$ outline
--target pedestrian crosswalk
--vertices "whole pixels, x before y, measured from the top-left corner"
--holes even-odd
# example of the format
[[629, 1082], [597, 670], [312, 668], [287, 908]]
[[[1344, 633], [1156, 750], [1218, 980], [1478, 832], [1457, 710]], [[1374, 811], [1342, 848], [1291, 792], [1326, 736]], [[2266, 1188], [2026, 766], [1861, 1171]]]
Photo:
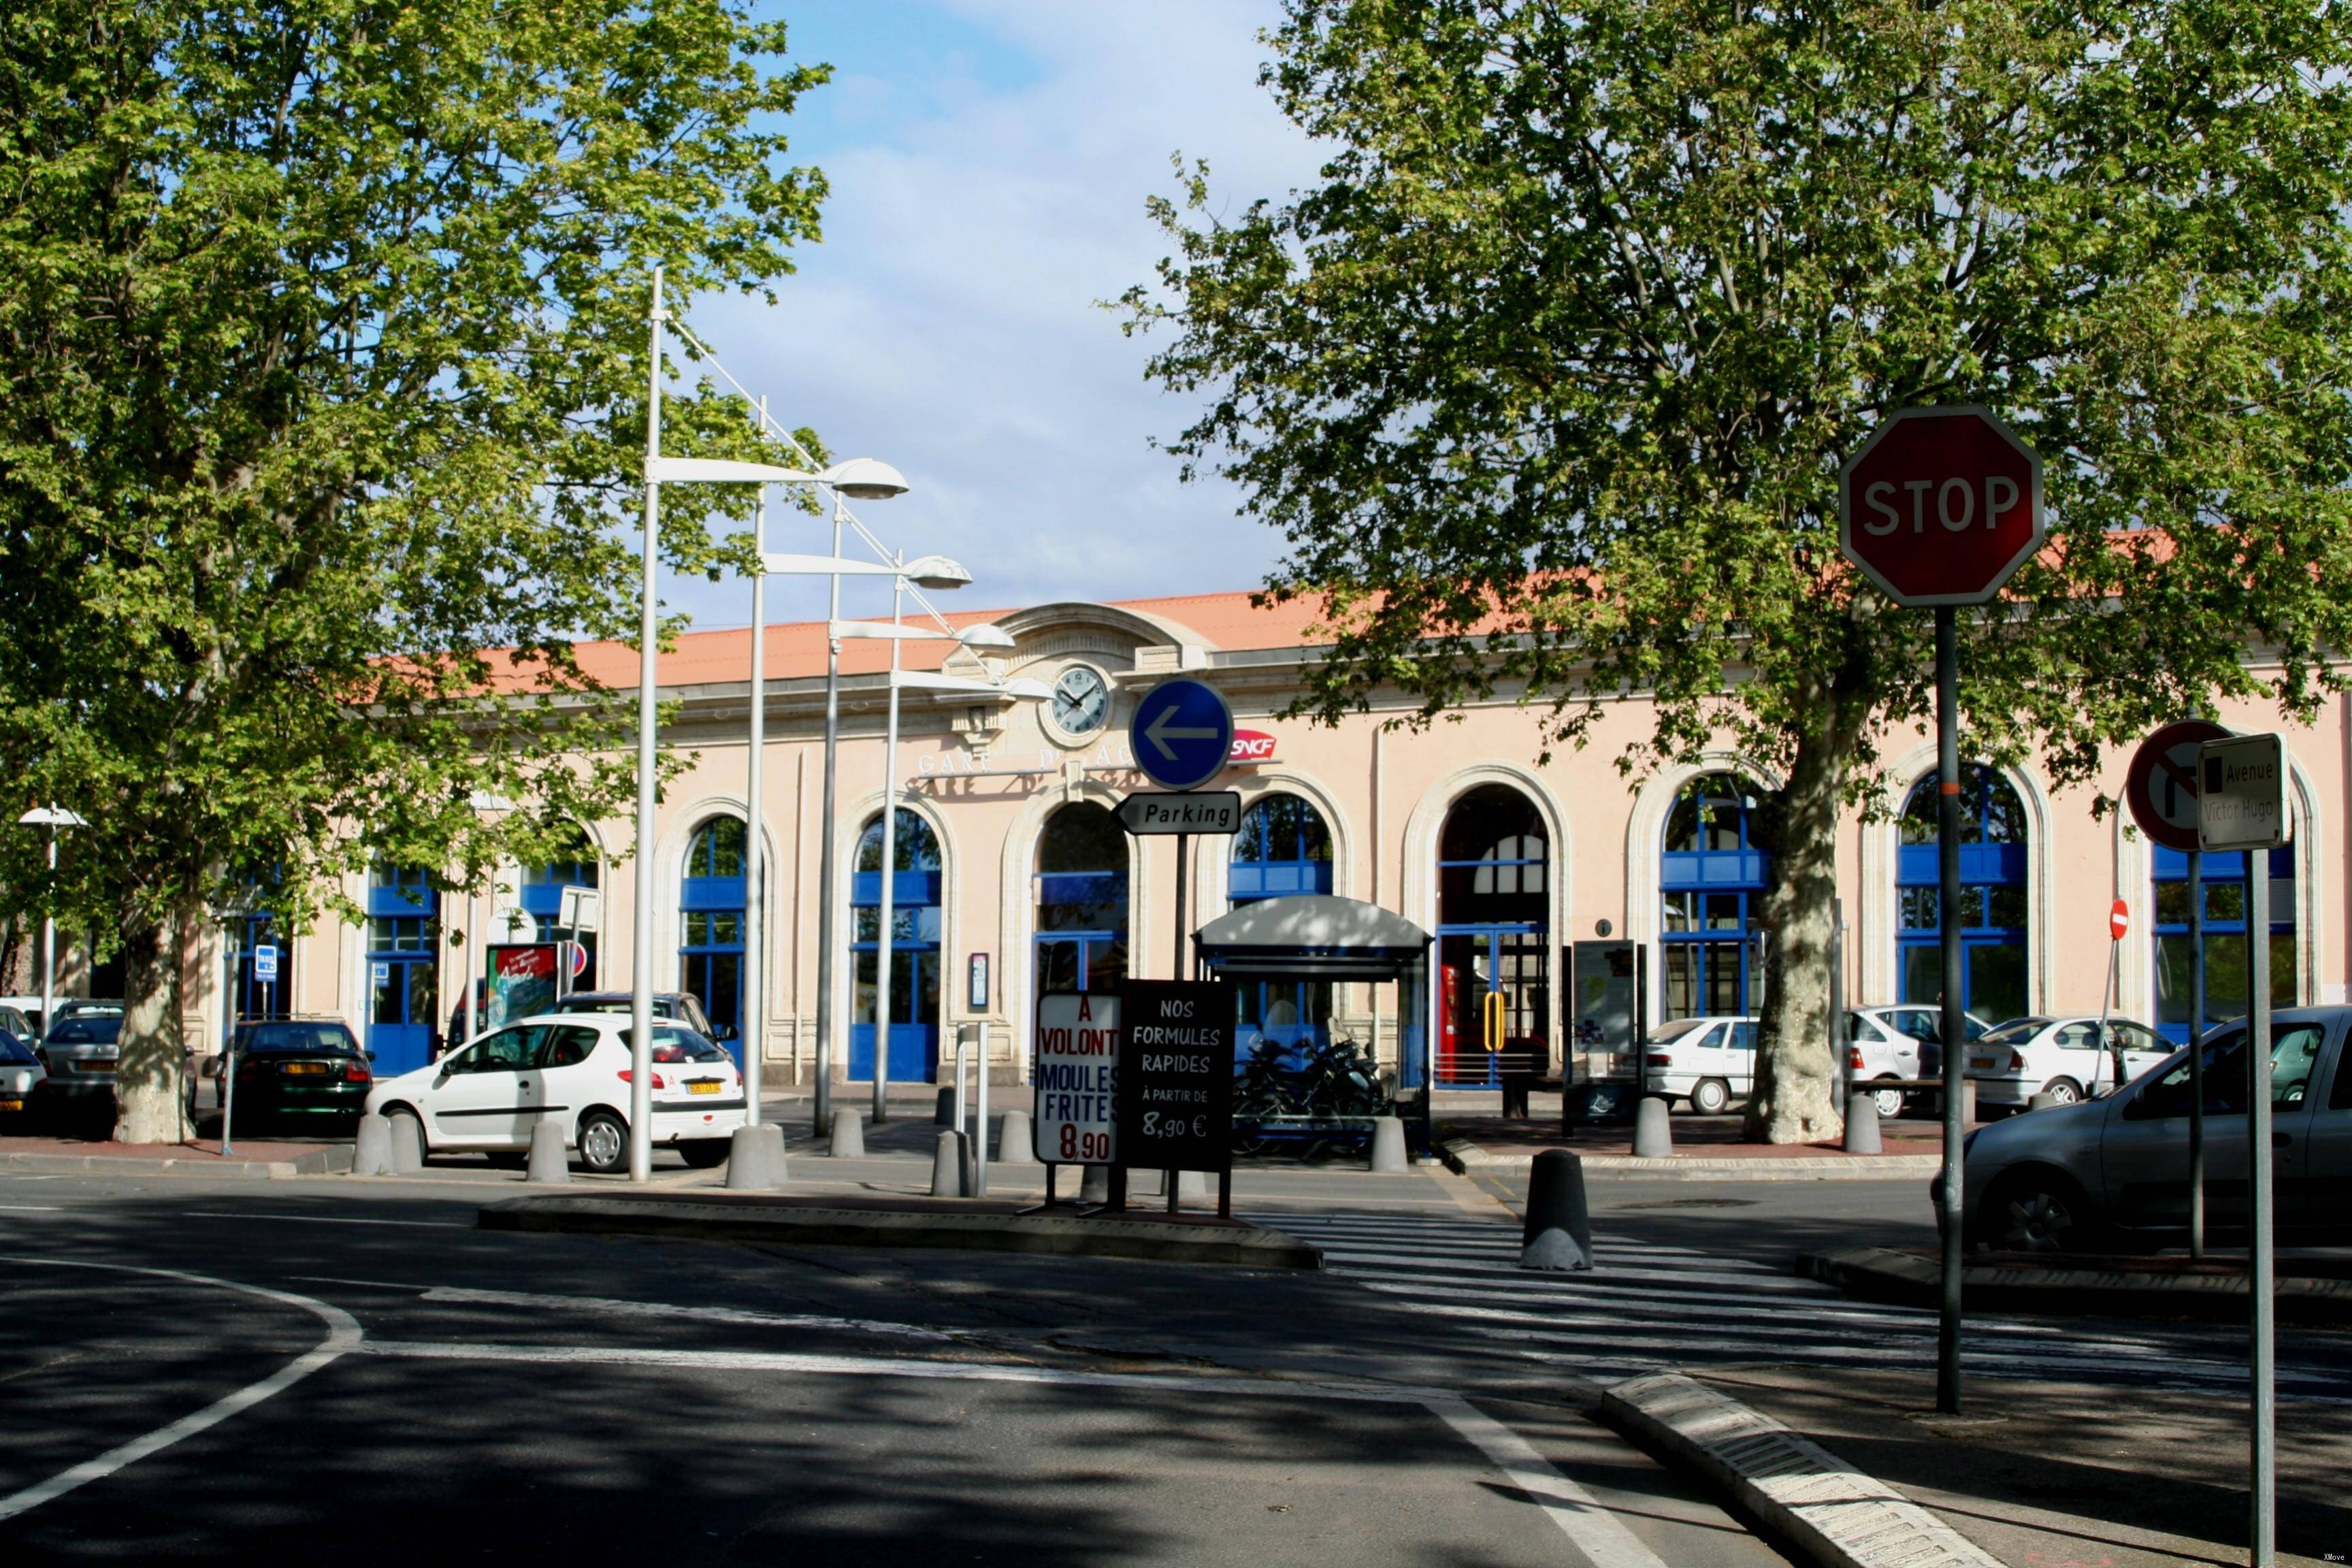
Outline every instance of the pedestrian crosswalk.
[[[1762, 1363], [1893, 1369], [1934, 1365], [1937, 1316], [1927, 1310], [1856, 1300], [1826, 1285], [1748, 1261], [1628, 1236], [1595, 1236], [1596, 1269], [1566, 1275], [1519, 1269], [1519, 1229], [1507, 1224], [1384, 1213], [1261, 1215], [1264, 1222], [1322, 1248], [1328, 1271], [1378, 1297], [1393, 1312], [1507, 1353], [1565, 1363], [1586, 1375], [1607, 1378], [1701, 1363]], [[1981, 1316], [1969, 1320], [1963, 1342], [1963, 1371], [1969, 1375], [2136, 1384], [2208, 1392], [2246, 1388], [2242, 1333], [2220, 1324], [2160, 1322], [2126, 1324]], [[2306, 1397], [2352, 1398], [2352, 1372], [2346, 1364], [2302, 1366], [2282, 1358], [2279, 1393]]]

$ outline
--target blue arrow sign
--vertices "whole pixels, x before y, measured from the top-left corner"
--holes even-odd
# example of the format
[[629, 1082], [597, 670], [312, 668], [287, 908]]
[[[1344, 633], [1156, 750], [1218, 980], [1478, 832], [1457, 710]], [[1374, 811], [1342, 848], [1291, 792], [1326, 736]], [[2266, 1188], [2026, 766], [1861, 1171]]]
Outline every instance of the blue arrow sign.
[[1166, 789], [1189, 791], [1214, 778], [1228, 764], [1234, 723], [1225, 700], [1213, 689], [1196, 679], [1177, 677], [1156, 685], [1138, 702], [1130, 725], [1130, 746], [1138, 764], [1150, 778]]

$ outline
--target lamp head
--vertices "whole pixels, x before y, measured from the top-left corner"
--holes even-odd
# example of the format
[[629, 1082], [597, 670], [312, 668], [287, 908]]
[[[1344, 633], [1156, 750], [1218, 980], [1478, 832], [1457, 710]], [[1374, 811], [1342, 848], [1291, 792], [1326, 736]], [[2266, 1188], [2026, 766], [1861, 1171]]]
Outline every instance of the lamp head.
[[955, 633], [955, 640], [966, 648], [1001, 650], [1009, 650], [1016, 647], [1013, 637], [1002, 627], [993, 624], [982, 624], [962, 628]]
[[930, 554], [910, 561], [898, 570], [898, 574], [918, 587], [933, 590], [947, 590], [960, 588], [972, 582], [971, 574], [961, 563], [941, 555]]
[[1016, 698], [1034, 700], [1048, 700], [1054, 697], [1053, 689], [1045, 682], [1030, 678], [1017, 678], [1003, 684], [1002, 690]]
[[842, 494], [855, 500], [887, 500], [906, 492], [910, 488], [903, 476], [892, 465], [869, 458], [847, 459], [826, 470], [821, 478]]

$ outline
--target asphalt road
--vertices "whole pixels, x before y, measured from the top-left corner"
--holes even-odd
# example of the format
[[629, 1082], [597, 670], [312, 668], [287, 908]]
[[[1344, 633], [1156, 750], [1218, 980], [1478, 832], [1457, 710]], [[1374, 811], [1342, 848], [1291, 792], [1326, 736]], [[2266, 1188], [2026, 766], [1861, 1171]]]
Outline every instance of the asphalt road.
[[[0, 1562], [70, 1562], [771, 1561], [807, 1563], [1592, 1563], [1603, 1568], [1738, 1568], [1784, 1560], [1682, 1482], [1578, 1414], [1586, 1381], [1399, 1311], [1342, 1276], [966, 1254], [816, 1251], [475, 1231], [473, 1208], [510, 1184], [459, 1166], [417, 1183], [0, 1177]], [[1277, 1206], [1513, 1230], [1500, 1207], [1421, 1173], [1370, 1184], [1299, 1172], [1268, 1177], [1264, 1200]]]

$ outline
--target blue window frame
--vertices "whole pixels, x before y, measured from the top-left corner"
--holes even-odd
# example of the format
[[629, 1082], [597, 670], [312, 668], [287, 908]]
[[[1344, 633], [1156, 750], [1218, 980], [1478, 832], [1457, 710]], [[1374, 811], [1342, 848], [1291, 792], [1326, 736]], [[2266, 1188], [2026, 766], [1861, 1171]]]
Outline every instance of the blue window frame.
[[[1232, 845], [1228, 869], [1230, 902], [1236, 907], [1270, 898], [1329, 893], [1333, 888], [1330, 838], [1328, 826], [1310, 802], [1293, 795], [1276, 793], [1255, 802], [1244, 814]], [[1259, 1039], [1281, 1046], [1283, 1065], [1294, 1068], [1328, 1042], [1333, 989], [1328, 982], [1243, 981], [1237, 987], [1241, 1048], [1236, 1055], [1236, 1071], [1247, 1067], [1251, 1049]]]
[[[929, 823], [916, 811], [899, 807], [893, 826], [892, 926], [888, 1077], [895, 1081], [928, 1081], [936, 1079], [940, 1020], [942, 862], [938, 840]], [[873, 1078], [882, 883], [882, 823], [878, 811], [866, 824], [856, 851], [852, 886], [855, 997], [849, 1078], [870, 1082]]]
[[[2202, 856], [2200, 877], [2205, 905], [2203, 932], [2206, 963], [2206, 1028], [2248, 1013], [2246, 917], [2250, 879], [2247, 855], [2210, 853]], [[2186, 1044], [2190, 1031], [2192, 987], [2187, 853], [2154, 845], [2152, 874], [2157, 975], [2158, 1029], [2171, 1040]], [[2291, 846], [2270, 851], [2271, 999], [2275, 1006], [2296, 1005], [2295, 853]]]
[[746, 884], [745, 825], [740, 818], [716, 817], [699, 826], [690, 841], [681, 883], [681, 936], [679, 948], [681, 988], [697, 995], [713, 1025], [740, 1037], [741, 1024], [741, 981]]
[[437, 1032], [438, 893], [427, 870], [378, 863], [372, 867], [366, 904], [370, 1007], [366, 1047], [376, 1054], [375, 1071], [387, 1078], [426, 1064]]
[[1064, 805], [1049, 818], [1040, 838], [1034, 883], [1035, 916], [1034, 962], [1036, 994], [1115, 988], [1126, 976], [1129, 928], [1129, 843], [1124, 830], [1108, 809], [1086, 801]]
[[1758, 808], [1758, 787], [1737, 773], [1703, 774], [1684, 784], [1669, 811], [1661, 854], [1663, 1020], [1706, 1016], [1747, 1016], [1760, 1001], [1761, 971], [1753, 921], [1769, 879], [1769, 857], [1755, 840], [1753, 816]]
[[[1962, 1006], [1993, 1023], [2023, 1016], [2029, 1011], [2027, 853], [2029, 834], [2024, 808], [2013, 787], [1997, 771], [1979, 763], [1970, 769], [1961, 793]], [[1935, 1005], [1942, 994], [1939, 876], [1937, 860], [1938, 773], [1931, 770], [1912, 788], [1900, 820], [1897, 867], [1899, 1002]]]
[[1501, 995], [1503, 1041], [1540, 1040], [1555, 1066], [1561, 1060], [1549, 1028], [1553, 1013], [1549, 979], [1549, 850], [1543, 821], [1533, 802], [1508, 785], [1488, 784], [1468, 791], [1453, 805], [1439, 840], [1438, 1021], [1433, 1075], [1441, 1087], [1498, 1086], [1500, 1053], [1486, 1050], [1489, 995]]

